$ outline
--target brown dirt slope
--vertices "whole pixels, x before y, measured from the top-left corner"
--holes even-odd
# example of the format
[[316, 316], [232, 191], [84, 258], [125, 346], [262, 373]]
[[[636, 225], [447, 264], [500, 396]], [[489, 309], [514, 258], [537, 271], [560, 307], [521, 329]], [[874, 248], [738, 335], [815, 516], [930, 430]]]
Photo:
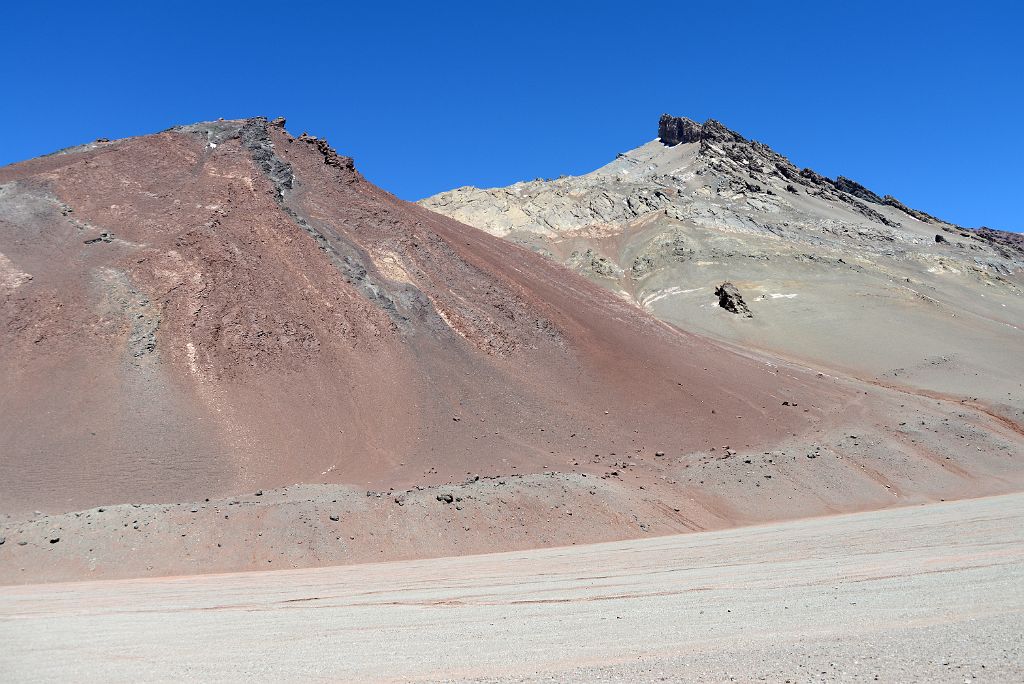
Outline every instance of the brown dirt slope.
[[813, 415], [779, 408], [782, 398], [830, 406], [842, 400], [835, 389], [822, 390], [811, 375], [779, 370], [656, 322], [628, 303], [527, 251], [405, 202], [371, 185], [321, 139], [289, 136], [281, 124], [252, 119], [199, 124], [139, 138], [90, 145], [0, 169], [0, 267], [3, 271], [0, 317], [0, 369], [6, 390], [0, 398], [0, 506], [7, 512], [39, 509], [58, 511], [126, 501], [182, 501], [298, 482], [340, 482], [381, 487], [460, 478], [468, 471], [534, 472], [565, 463], [565, 457], [637, 447], [687, 452], [726, 442], [771, 441], [809, 428]]

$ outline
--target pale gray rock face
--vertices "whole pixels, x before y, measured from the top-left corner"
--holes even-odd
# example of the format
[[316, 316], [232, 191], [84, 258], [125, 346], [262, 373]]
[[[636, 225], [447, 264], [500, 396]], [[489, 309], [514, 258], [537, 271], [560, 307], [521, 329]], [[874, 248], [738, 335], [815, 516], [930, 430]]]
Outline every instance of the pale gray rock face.
[[[1014, 234], [957, 227], [843, 176], [834, 180], [798, 167], [763, 143], [751, 141], [714, 120], [701, 123], [665, 114], [658, 123], [659, 137], [621, 155], [588, 175], [523, 182], [504, 188], [459, 188], [424, 199], [422, 205], [561, 261], [675, 326], [890, 384], [981, 399], [1018, 420], [1024, 415], [1024, 247]], [[715, 288], [728, 280], [742, 291], [753, 318], [732, 315], [718, 306]]]

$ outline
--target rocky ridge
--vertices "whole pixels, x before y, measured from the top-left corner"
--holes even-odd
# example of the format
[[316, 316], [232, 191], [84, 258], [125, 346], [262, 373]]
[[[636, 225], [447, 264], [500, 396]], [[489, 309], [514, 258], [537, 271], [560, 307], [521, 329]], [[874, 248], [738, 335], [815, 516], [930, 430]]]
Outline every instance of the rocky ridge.
[[[663, 114], [658, 123], [659, 136], [586, 175], [517, 183], [505, 188], [458, 188], [421, 200], [422, 205], [522, 245], [570, 267], [666, 321], [685, 329], [880, 381], [907, 383], [917, 389], [974, 397], [981, 393], [1005, 414], [1024, 419], [1024, 386], [1008, 378], [1024, 376], [1024, 253], [1020, 235], [987, 229], [968, 229], [948, 223], [843, 176], [832, 179], [796, 165], [764, 143], [750, 140], [715, 120], [701, 122]], [[746, 299], [755, 317], [731, 317], [717, 305], [715, 288], [729, 280]], [[888, 327], [898, 319], [899, 335]]]

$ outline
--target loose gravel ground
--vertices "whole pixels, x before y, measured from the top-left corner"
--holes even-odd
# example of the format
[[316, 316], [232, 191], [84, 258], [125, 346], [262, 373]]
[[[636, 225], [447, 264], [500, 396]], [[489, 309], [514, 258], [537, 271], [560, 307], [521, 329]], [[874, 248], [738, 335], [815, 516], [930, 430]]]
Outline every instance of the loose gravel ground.
[[1003, 682], [1024, 680], [1024, 495], [1003, 496], [688, 535], [512, 553], [273, 572], [9, 587], [0, 588], [0, 667], [8, 681], [238, 681], [250, 679], [360, 681], [776, 681]]

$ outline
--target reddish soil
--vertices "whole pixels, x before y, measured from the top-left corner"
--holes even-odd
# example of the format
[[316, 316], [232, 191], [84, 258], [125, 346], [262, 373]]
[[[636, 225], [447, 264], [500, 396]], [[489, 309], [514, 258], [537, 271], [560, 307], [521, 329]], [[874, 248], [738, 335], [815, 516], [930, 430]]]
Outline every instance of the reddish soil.
[[[528, 529], [549, 515], [534, 503], [489, 512], [490, 526], [435, 547], [409, 536], [446, 534], [454, 519], [427, 513], [389, 543], [370, 542], [361, 553], [293, 553], [304, 564], [346, 561], [378, 553], [398, 557], [624, 537], [654, 528], [665, 532], [893, 504], [880, 475], [864, 476], [850, 463], [833, 482], [786, 471], [788, 501], [763, 499], [754, 488], [732, 485], [737, 453], [763, 455], [785, 443], [801, 468], [813, 443], [864, 426], [879, 435], [871, 456], [897, 471], [905, 496], [951, 496], [1012, 490], [1022, 481], [1015, 459], [1021, 436], [961, 407], [926, 408], [935, 403], [778, 363], [674, 329], [592, 283], [523, 248], [405, 202], [372, 185], [320, 139], [290, 136], [281, 126], [254, 119], [207, 123], [110, 143], [98, 143], [0, 169], [0, 467], [0, 513], [8, 516], [6, 548], [0, 547], [0, 575], [24, 581], [26, 567], [44, 568], [58, 548], [43, 538], [65, 522], [86, 534], [81, 516], [63, 515], [24, 525], [14, 522], [34, 510], [54, 515], [98, 505], [198, 501], [300, 483], [404, 491], [486, 475], [568, 473], [567, 504], [596, 495], [581, 476], [612, 478], [616, 494], [588, 507], [604, 511], [601, 525], [580, 521], [531, 538], [496, 532], [516, 519]], [[106, 538], [98, 521], [64, 570], [38, 577], [65, 577], [99, 554], [108, 576], [262, 566], [251, 552], [256, 527], [228, 526], [247, 547], [216, 563], [213, 544], [186, 562], [175, 545], [187, 516], [153, 524], [168, 534], [119, 571], [108, 562], [140, 544], [136, 538]], [[934, 423], [957, 409], [984, 432], [984, 458], [966, 450], [957, 476], [925, 459], [882, 458], [899, 412]], [[37, 529], [39, 554], [2, 564], [21, 529]], [[389, 507], [373, 506], [359, 529], [373, 529], [372, 519], [414, 520], [388, 495]], [[801, 502], [808, 490], [836, 485], [831, 494]], [[286, 545], [296, 533], [274, 526], [274, 539]], [[934, 453], [946, 435], [913, 447]], [[683, 471], [692, 466], [709, 472], [704, 480]], [[117, 534], [139, 522], [117, 518]], [[719, 458], [733, 458], [723, 480]], [[635, 503], [649, 522], [627, 511]]]
[[5, 212], [0, 227], [0, 253], [31, 279], [12, 289], [3, 300], [1, 369], [8, 380], [0, 422], [5, 457], [0, 474], [4, 509], [65, 510], [121, 501], [182, 500], [300, 482], [336, 482], [387, 486], [461, 478], [470, 470], [535, 472], [564, 465], [566, 457], [634, 449], [687, 452], [718, 444], [768, 442], [807, 428], [815, 415], [781, 408], [782, 398], [817, 406], [835, 404], [835, 391], [822, 391], [812, 376], [776, 370], [660, 324], [612, 295], [527, 251], [405, 202], [371, 185], [325, 146], [256, 120], [295, 177], [284, 203], [236, 132], [245, 122], [223, 122], [227, 139], [209, 148], [206, 135], [216, 124], [171, 131], [42, 158], [0, 170], [0, 180], [31, 212]]

